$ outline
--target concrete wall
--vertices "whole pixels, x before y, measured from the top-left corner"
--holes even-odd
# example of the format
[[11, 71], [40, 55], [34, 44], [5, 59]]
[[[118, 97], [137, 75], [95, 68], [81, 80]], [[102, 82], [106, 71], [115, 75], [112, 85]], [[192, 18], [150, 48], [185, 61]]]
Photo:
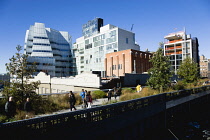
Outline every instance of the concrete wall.
[[100, 77], [99, 77], [95, 74], [93, 74], [90, 72], [83, 73], [74, 77], [62, 77], [60, 78], [56, 77], [50, 78], [50, 76], [45, 74], [44, 72], [40, 72], [37, 76], [34, 77], [34, 79], [30, 79], [31, 83], [33, 81], [40, 81], [39, 89], [36, 90], [37, 93], [41, 94], [52, 93], [56, 93], [67, 92], [71, 90], [74, 91], [81, 91], [82, 88], [91, 90], [100, 88], [101, 82]]
[[149, 77], [149, 75], [147, 74], [127, 74], [126, 72], [124, 79], [124, 86], [136, 86], [138, 84], [145, 85], [147, 81], [147, 80]]

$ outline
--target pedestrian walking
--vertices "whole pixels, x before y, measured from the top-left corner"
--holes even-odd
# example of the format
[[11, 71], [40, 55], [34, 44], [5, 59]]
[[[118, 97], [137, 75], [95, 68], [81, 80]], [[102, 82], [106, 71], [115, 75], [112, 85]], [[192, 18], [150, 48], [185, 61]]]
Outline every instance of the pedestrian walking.
[[72, 109], [77, 110], [75, 106], [76, 100], [75, 96], [72, 91], [70, 91], [69, 96], [70, 109], [72, 112]]
[[121, 94], [121, 92], [122, 88], [120, 86], [117, 90], [117, 95], [120, 96]]
[[14, 117], [14, 116], [16, 112], [16, 106], [14, 100], [13, 102], [13, 97], [9, 97], [9, 100], [6, 102], [5, 107], [5, 111], [8, 118], [10, 118]]
[[91, 107], [92, 101], [91, 91], [88, 91], [86, 97], [86, 99], [88, 106], [87, 108], [91, 108], [92, 106]]
[[85, 104], [87, 108], [88, 106], [88, 102], [87, 104], [86, 96], [88, 93], [87, 89], [86, 91], [85, 89]]
[[86, 94], [83, 88], [81, 93], [80, 91], [80, 95], [82, 99], [83, 104], [83, 108], [86, 108], [87, 106], [86, 97], [85, 99], [86, 96]]
[[117, 97], [117, 88], [115, 87], [113, 89], [114, 95], [115, 101]]
[[29, 115], [32, 110], [32, 107], [31, 102], [29, 97], [25, 99], [27, 100], [26, 101], [24, 105], [24, 109], [26, 114], [25, 118], [27, 118], [25, 119], [29, 118]]
[[111, 89], [110, 88], [107, 94], [108, 100], [109, 101], [111, 101], [112, 93]]

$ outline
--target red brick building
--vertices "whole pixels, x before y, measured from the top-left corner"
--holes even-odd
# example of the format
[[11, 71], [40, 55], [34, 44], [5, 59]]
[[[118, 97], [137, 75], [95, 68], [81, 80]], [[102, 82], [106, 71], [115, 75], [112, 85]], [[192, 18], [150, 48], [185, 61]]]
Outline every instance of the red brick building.
[[151, 68], [152, 65], [150, 61], [149, 63], [149, 59], [151, 58], [152, 54], [147, 52], [137, 51], [138, 50], [127, 49], [129, 50], [125, 50], [117, 52], [106, 54], [105, 63], [106, 75], [109, 76], [115, 76], [117, 77], [126, 75], [124, 74], [127, 73], [136, 73], [140, 74], [144, 72], [147, 72], [149, 68]]

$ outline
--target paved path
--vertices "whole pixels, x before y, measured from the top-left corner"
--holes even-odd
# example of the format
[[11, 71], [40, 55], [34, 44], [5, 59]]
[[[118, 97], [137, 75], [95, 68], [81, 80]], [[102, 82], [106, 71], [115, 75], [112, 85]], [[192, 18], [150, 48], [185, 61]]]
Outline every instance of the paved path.
[[[103, 98], [99, 99], [93, 100], [92, 108], [98, 106], [102, 105], [108, 102], [108, 98]], [[58, 114], [68, 112], [70, 112], [70, 109], [63, 109], [65, 110], [60, 110], [52, 113], [50, 114], [46, 114], [36, 115], [35, 117], [45, 116], [54, 114]], [[83, 106], [82, 105], [77, 105], [75, 106], [77, 110], [85, 109], [81, 107]], [[112, 96], [111, 101], [115, 101], [115, 98], [113, 97]], [[118, 95], [116, 99], [117, 99], [118, 102], [119, 100], [119, 96]]]

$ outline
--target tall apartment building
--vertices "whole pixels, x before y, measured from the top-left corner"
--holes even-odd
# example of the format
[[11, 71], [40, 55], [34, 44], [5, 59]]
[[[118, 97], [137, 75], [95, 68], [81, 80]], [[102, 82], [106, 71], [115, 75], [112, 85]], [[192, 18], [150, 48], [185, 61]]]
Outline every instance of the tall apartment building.
[[41, 23], [35, 23], [35, 25], [30, 26], [29, 30], [26, 31], [24, 50], [24, 53], [28, 55], [28, 64], [31, 65], [31, 63], [36, 62], [37, 67], [36, 71], [35, 75], [36, 74], [41, 71], [46, 73], [54, 77], [58, 77], [75, 75], [72, 71], [72, 62], [71, 64], [72, 59], [71, 46], [72, 46], [71, 37], [68, 32], [63, 31], [59, 31], [49, 28], [45, 28], [45, 24]]
[[101, 75], [101, 77], [102, 77], [106, 76], [105, 69], [105, 65], [104, 61], [105, 59], [105, 55], [108, 53], [115, 52], [123, 50], [131, 49], [138, 50], [140, 49], [139, 45], [135, 44], [135, 34], [129, 31], [127, 31], [116, 26], [110, 24], [103, 26], [103, 19], [99, 19], [97, 18], [93, 20], [94, 22], [89, 21], [89, 23], [93, 23], [96, 25], [91, 26], [92, 30], [91, 31], [88, 27], [88, 33], [84, 35], [84, 31], [87, 24], [83, 25], [83, 36], [77, 39], [75, 44], [73, 44], [74, 57], [74, 61], [76, 65], [76, 69], [74, 70], [78, 72], [78, 74], [79, 74], [86, 71], [92, 71], [93, 73], [97, 73]]
[[187, 35], [184, 30], [179, 32], [171, 33], [164, 37], [165, 41], [164, 46], [164, 55], [170, 57], [170, 61], [172, 66], [171, 69], [175, 71], [175, 75], [177, 72], [177, 70], [181, 64], [182, 61], [187, 57], [189, 57], [197, 63], [199, 64], [198, 46], [198, 39], [195, 37], [193, 38], [192, 39], [190, 34]]
[[152, 56], [152, 54], [148, 52], [144, 52], [136, 50], [130, 49], [126, 50], [120, 51], [106, 54], [105, 65], [106, 72], [107, 76], [115, 76], [113, 77], [125, 76], [125, 73], [136, 73], [140, 74], [144, 72], [147, 72], [152, 66], [151, 62], [149, 62], [149, 61]]
[[203, 77], [208, 77], [209, 71], [210, 62], [207, 58], [206, 59], [204, 55], [201, 55], [200, 58], [200, 76]]

